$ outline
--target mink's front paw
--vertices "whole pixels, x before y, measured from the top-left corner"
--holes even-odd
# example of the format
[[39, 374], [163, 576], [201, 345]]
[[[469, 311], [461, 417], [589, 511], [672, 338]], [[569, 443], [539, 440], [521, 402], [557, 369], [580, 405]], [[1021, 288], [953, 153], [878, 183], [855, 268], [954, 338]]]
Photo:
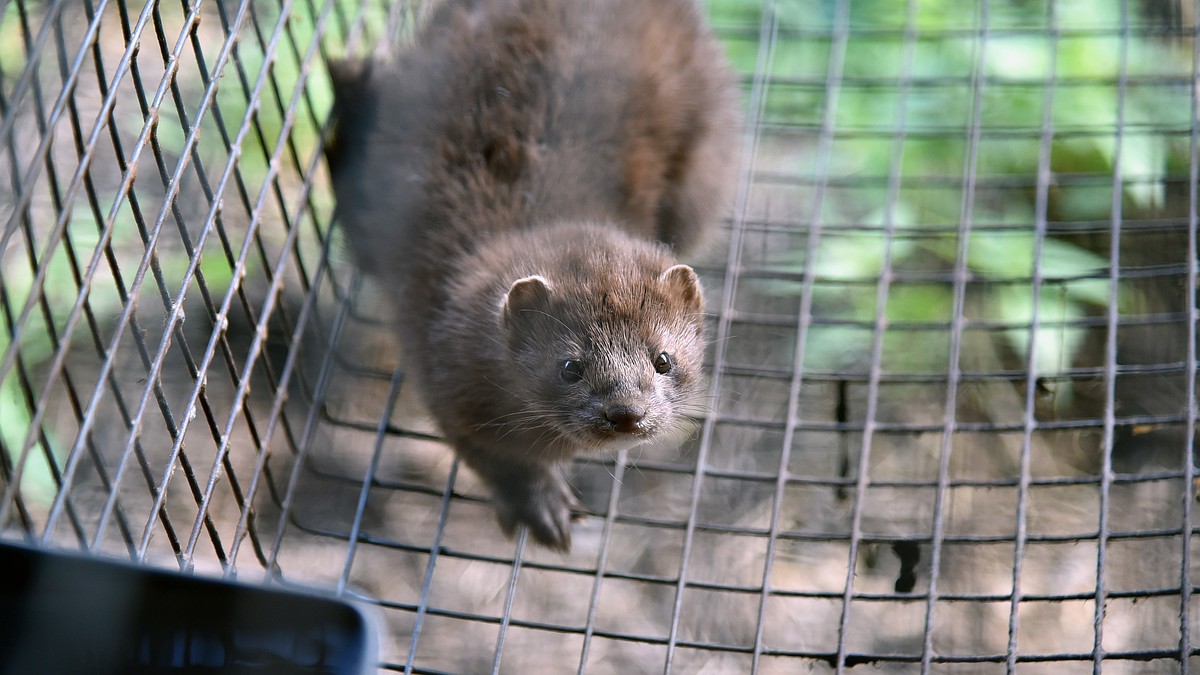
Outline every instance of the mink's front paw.
[[551, 469], [539, 475], [529, 476], [527, 480], [513, 481], [495, 487], [495, 500], [499, 522], [507, 535], [512, 536], [518, 525], [525, 524], [537, 543], [562, 552], [569, 552], [571, 545], [571, 524], [578, 516], [571, 512], [583, 510], [583, 506], [571, 488], [556, 470]]

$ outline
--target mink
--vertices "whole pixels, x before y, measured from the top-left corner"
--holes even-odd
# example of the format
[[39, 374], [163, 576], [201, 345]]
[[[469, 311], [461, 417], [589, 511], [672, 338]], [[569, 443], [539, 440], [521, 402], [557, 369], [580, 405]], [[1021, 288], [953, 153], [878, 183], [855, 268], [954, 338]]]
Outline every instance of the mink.
[[740, 122], [736, 80], [700, 11], [691, 0], [445, 0], [429, 12], [408, 44], [383, 57], [331, 62], [336, 125], [326, 151], [345, 240], [361, 265], [396, 302], [397, 332], [408, 371], [449, 444], [490, 489], [502, 527], [510, 535], [523, 524], [538, 543], [564, 551], [570, 549], [572, 512], [584, 509], [562, 475], [562, 465], [579, 452], [608, 453], [685, 434], [702, 408], [705, 302], [697, 274], [675, 257], [695, 250], [725, 216], [736, 177]]

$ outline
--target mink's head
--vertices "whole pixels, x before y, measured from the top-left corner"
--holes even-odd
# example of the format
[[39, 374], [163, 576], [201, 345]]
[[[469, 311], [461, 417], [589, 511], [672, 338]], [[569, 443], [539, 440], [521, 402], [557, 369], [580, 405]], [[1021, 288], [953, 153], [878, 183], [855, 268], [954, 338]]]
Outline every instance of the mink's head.
[[536, 274], [515, 280], [500, 303], [500, 326], [516, 375], [509, 391], [519, 396], [525, 409], [514, 424], [545, 428], [576, 450], [618, 451], [652, 440], [676, 435], [690, 428], [704, 384], [702, 365], [704, 353], [704, 303], [700, 285], [693, 268], [665, 260], [665, 256], [649, 265], [611, 267], [603, 261], [592, 261], [554, 279]]

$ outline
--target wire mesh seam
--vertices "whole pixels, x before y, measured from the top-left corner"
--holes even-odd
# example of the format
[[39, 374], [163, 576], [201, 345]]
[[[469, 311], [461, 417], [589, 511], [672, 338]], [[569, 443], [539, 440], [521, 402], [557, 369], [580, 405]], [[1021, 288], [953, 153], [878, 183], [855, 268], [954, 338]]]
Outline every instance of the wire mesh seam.
[[1105, 649], [1103, 642], [1107, 588], [1105, 569], [1108, 555], [1108, 526], [1113, 444], [1115, 428], [1117, 341], [1117, 328], [1119, 321], [1120, 242], [1122, 199], [1121, 178], [1124, 168], [1122, 162], [1123, 156], [1126, 82], [1128, 75], [1129, 24], [1127, 0], [1119, 2], [1120, 19], [1123, 33], [1120, 43], [1118, 61], [1119, 74], [1112, 174], [1114, 188], [1111, 205], [1111, 238], [1109, 262], [1109, 293], [1106, 317], [1108, 322], [1105, 344], [1105, 390], [1103, 439], [1101, 445], [1101, 459], [1099, 499], [1099, 530], [1097, 544], [1096, 579], [1096, 595], [1094, 611], [1094, 637], [1092, 658], [1095, 669], [1100, 670]]
[[[709, 400], [715, 400], [720, 391], [722, 375], [730, 329], [734, 314], [734, 299], [738, 278], [735, 272], [740, 266], [745, 220], [751, 186], [747, 168], [740, 172], [733, 205], [734, 211], [726, 269], [723, 281], [722, 306], [718, 314], [716, 334], [714, 339], [716, 346], [709, 387]], [[743, 167], [753, 166], [759, 147], [759, 123], [765, 110], [765, 101], [769, 70], [773, 61], [779, 25], [779, 8], [777, 0], [766, 0], [759, 25], [760, 42], [756, 57], [756, 73], [751, 86], [748, 112], [740, 159]], [[670, 671], [675, 652], [680, 614], [687, 582], [687, 567], [695, 524], [695, 510], [704, 478], [709, 447], [712, 442], [715, 426], [714, 413], [709, 413], [705, 417], [701, 432], [690, 501], [691, 507], [685, 533], [681, 561], [671, 615], [671, 624], [668, 635], [664, 672]]]
[[[1031, 471], [1034, 432], [1038, 423], [1036, 418], [1038, 331], [1044, 324], [1041, 320], [1041, 298], [1043, 283], [1042, 264], [1047, 226], [1048, 195], [1051, 177], [1050, 166], [1053, 132], [1053, 104], [1057, 81], [1052, 77], [1047, 84], [1043, 99], [1043, 113], [1038, 162], [1038, 187], [1035, 199], [1034, 245], [1032, 277], [1032, 301], [1026, 364], [1028, 371], [1025, 390], [1023, 430], [1022, 434], [1014, 548], [1011, 595], [1009, 613], [1006, 668], [1011, 672], [1017, 667], [1021, 601], [1026, 598], [1022, 588], [1022, 575], [1028, 532], [1029, 491], [1032, 482]], [[1058, 36], [1056, 6], [1052, 2], [1047, 7], [1050, 42], [1048, 72], [1055, 73], [1057, 69], [1057, 40]]]
[[[1180, 637], [1179, 644], [1181, 672], [1185, 675], [1190, 672], [1191, 638], [1191, 607], [1193, 586], [1190, 580], [1192, 563], [1190, 534], [1193, 530], [1193, 507], [1196, 499], [1194, 458], [1197, 418], [1196, 401], [1197, 351], [1197, 285], [1200, 281], [1197, 275], [1198, 219], [1198, 201], [1197, 194], [1200, 190], [1200, 176], [1197, 125], [1193, 124], [1189, 141], [1188, 242], [1187, 288], [1184, 294], [1188, 312], [1187, 322], [1186, 385], [1187, 419], [1182, 461], [1184, 473], [1182, 528], [1186, 534], [1182, 539], [1180, 558]], [[1200, 41], [1193, 40], [1192, 53], [1192, 75], [1194, 81], [1200, 81]], [[1193, 28], [1193, 35], [1200, 35], [1200, 1], [1192, 5], [1196, 23]], [[1192, 120], [1200, 120], [1200, 102], [1195, 95], [1190, 100]]]
[[921, 664], [924, 671], [928, 669], [934, 653], [933, 633], [945, 533], [945, 507], [954, 437], [958, 428], [958, 401], [965, 316], [969, 245], [975, 208], [977, 172], [983, 111], [984, 72], [987, 66], [987, 46], [990, 35], [989, 0], [982, 0], [978, 15], [978, 43], [973, 43], [972, 88], [971, 114], [965, 154], [962, 197], [954, 268], [953, 301], [943, 427], [939, 450], [938, 481], [933, 504], [933, 528], [930, 557], [929, 591], [925, 613]]

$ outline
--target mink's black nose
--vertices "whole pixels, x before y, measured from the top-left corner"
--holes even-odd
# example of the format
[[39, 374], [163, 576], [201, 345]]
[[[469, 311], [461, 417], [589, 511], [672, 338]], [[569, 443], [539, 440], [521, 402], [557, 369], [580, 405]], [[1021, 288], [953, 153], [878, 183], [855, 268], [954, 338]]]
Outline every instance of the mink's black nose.
[[611, 424], [614, 430], [621, 433], [635, 433], [641, 431], [641, 422], [645, 418], [646, 410], [641, 405], [633, 404], [631, 405], [614, 405], [605, 409], [604, 416]]

